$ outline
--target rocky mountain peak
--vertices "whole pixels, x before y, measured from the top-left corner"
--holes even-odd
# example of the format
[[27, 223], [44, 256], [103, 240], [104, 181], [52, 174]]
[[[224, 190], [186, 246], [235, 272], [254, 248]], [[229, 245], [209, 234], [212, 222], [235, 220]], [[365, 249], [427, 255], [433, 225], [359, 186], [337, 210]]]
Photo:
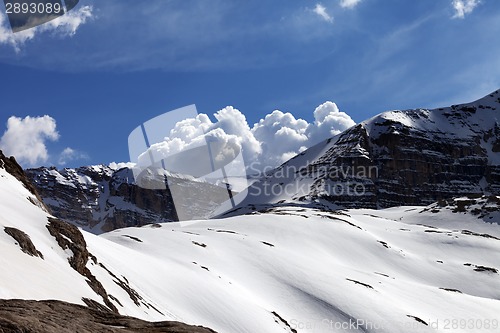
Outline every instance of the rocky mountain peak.
[[6, 157], [0, 149], [0, 167], [16, 178], [35, 198], [29, 198], [30, 201], [41, 208], [47, 212], [50, 211], [44, 203], [35, 186], [31, 182], [22, 168], [17, 162], [14, 156]]
[[134, 182], [134, 177], [131, 169], [125, 168], [117, 170], [104, 165], [87, 166], [74, 169], [68, 168], [58, 170], [54, 167], [48, 168], [44, 167], [26, 170], [26, 174], [41, 194], [45, 203], [57, 217], [65, 220], [94, 233], [100, 233], [120, 228], [172, 221], [174, 216], [173, 206], [167, 190], [150, 190], [139, 187]]
[[[269, 203], [289, 200], [310, 202], [325, 201], [349, 208], [379, 208], [406, 205], [428, 205], [435, 201], [465, 195], [500, 195], [500, 91], [498, 90], [474, 102], [435, 109], [394, 110], [379, 114], [307, 150], [276, 169], [273, 174], [254, 184], [246, 203]], [[266, 197], [260, 195], [267, 188], [274, 188]], [[283, 177], [283, 170], [293, 170], [293, 174], [289, 172]]]
[[[176, 208], [170, 190], [161, 186], [165, 185], [163, 178], [160, 186], [146, 188], [138, 185], [135, 180], [133, 170], [129, 168], [116, 169], [103, 165], [81, 167], [76, 169], [66, 168], [59, 170], [53, 167], [48, 168], [44, 167], [26, 170], [27, 176], [41, 194], [44, 201], [55, 216], [93, 233], [98, 234], [120, 228], [129, 227], [136, 227], [145, 225], [178, 220]], [[195, 181], [179, 176], [169, 175], [169, 186], [176, 186], [180, 189], [184, 189], [189, 200], [178, 204], [185, 204], [181, 208], [187, 216], [191, 215], [193, 219], [202, 218], [206, 212], [207, 208], [215, 207], [220, 200], [216, 195], [227, 193], [225, 189], [205, 182]], [[207, 203], [208, 192], [212, 201]], [[158, 181], [155, 176], [148, 181]]]

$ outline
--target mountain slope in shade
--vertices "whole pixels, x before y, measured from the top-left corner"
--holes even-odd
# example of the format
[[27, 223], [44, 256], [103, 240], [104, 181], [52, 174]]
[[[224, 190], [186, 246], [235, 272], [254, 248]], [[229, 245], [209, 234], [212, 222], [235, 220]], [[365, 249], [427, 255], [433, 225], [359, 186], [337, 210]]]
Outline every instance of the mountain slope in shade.
[[[119, 228], [141, 226], [148, 224], [173, 221], [177, 220], [177, 212], [169, 190], [161, 189], [149, 189], [141, 187], [136, 184], [132, 170], [128, 168], [115, 169], [102, 165], [75, 168], [67, 168], [60, 170], [44, 167], [26, 170], [27, 177], [34, 185], [48, 209], [57, 217], [69, 222], [90, 232], [97, 234]], [[181, 208], [185, 218], [203, 218], [208, 206], [213, 205], [227, 197], [227, 190], [207, 183], [169, 174], [169, 184], [176, 187], [177, 192], [185, 188], [191, 195], [191, 199]], [[164, 179], [160, 176], [160, 186], [164, 186]], [[148, 179], [144, 178], [148, 181], [159, 181], [153, 178]], [[207, 203], [207, 196], [211, 201]]]
[[281, 166], [252, 186], [250, 194], [242, 205], [265, 203], [276, 203], [282, 201], [328, 202], [347, 207], [383, 208], [404, 205], [427, 205], [441, 199], [447, 199], [463, 195], [500, 195], [500, 92], [496, 91], [475, 102], [431, 110], [421, 109], [385, 112], [361, 123], [305, 151]]
[[147, 190], [135, 185], [132, 170], [125, 168], [118, 170], [102, 165], [69, 169], [42, 168], [26, 170], [27, 177], [31, 180], [41, 195], [43, 201], [55, 216], [94, 233], [99, 233], [129, 226], [135, 226], [175, 220], [175, 213], [169, 192], [162, 190]]
[[[454, 318], [466, 319], [476, 325], [489, 322], [491, 326], [481, 331], [494, 333], [498, 328], [491, 324], [500, 311], [500, 232], [498, 222], [477, 224], [479, 218], [471, 211], [480, 206], [489, 211], [496, 204], [480, 198], [463, 212], [453, 212], [451, 201], [439, 209], [433, 207], [402, 207], [378, 210], [358, 209], [331, 211], [302, 207], [268, 206], [265, 210], [221, 220], [198, 221], [193, 223], [164, 223], [135, 228], [124, 228], [97, 236], [54, 220], [35, 200], [35, 196], [15, 177], [5, 170], [5, 159], [0, 160], [0, 227], [10, 232], [0, 232], [0, 264], [3, 269], [0, 275], [0, 298], [55, 299], [87, 306], [106, 312], [114, 309], [121, 314], [152, 321], [174, 320], [212, 328], [218, 332], [240, 333], [344, 332], [377, 332], [381, 326], [383, 332], [448, 332], [445, 325]], [[468, 327], [453, 332], [472, 332]], [[449, 226], [442, 225], [443, 221], [457, 222]]]

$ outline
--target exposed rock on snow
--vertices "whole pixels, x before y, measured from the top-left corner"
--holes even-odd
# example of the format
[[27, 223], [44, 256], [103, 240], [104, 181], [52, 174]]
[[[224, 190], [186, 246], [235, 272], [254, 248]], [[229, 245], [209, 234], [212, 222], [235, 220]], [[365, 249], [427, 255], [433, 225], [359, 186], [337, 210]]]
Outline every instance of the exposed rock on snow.
[[82, 306], [54, 300], [48, 301], [4, 300], [0, 300], [0, 332], [9, 333], [27, 332], [32, 333], [94, 333], [98, 332], [119, 333], [145, 332], [152, 333], [215, 333], [215, 331], [204, 327], [187, 325], [179, 322], [148, 322], [134, 318], [122, 316], [109, 312], [95, 310]]
[[30, 238], [27, 234], [22, 231], [18, 229], [9, 227], [4, 228], [5, 233], [11, 236], [17, 243], [23, 252], [29, 255], [36, 257], [44, 258], [42, 253], [36, 249]]

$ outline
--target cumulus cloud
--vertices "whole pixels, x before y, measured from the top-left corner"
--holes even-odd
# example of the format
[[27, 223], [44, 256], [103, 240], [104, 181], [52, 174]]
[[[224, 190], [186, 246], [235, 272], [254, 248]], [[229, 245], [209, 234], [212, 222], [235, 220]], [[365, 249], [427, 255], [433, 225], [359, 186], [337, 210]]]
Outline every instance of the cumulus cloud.
[[324, 20], [331, 23], [332, 21], [333, 23], [333, 17], [327, 12], [326, 7], [319, 3], [318, 2], [313, 10], [313, 12], [319, 16]]
[[480, 0], [453, 0], [452, 3], [454, 10], [455, 8], [455, 13], [454, 18], [463, 18], [466, 16], [465, 15], [469, 14], [480, 4]]
[[31, 166], [48, 161], [49, 156], [46, 145], [46, 141], [58, 141], [59, 135], [56, 129], [56, 121], [51, 117], [46, 115], [42, 117], [29, 117], [21, 118], [13, 116], [8, 119], [7, 124], [7, 128], [0, 140], [0, 147], [6, 155], [14, 155], [21, 164], [27, 164]]
[[340, 2], [340, 6], [344, 8], [348, 8], [351, 9], [358, 5], [362, 0], [341, 0]]
[[119, 170], [123, 168], [127, 168], [131, 169], [135, 167], [136, 165], [135, 163], [129, 162], [121, 162], [115, 163], [117, 162], [112, 162], [108, 165], [111, 169], [115, 170]]
[[292, 114], [276, 110], [266, 116], [250, 127], [243, 113], [230, 105], [214, 114], [216, 122], [212, 122], [206, 114], [200, 114], [195, 118], [187, 119], [177, 123], [170, 133], [162, 142], [154, 143], [147, 152], [143, 153], [139, 158], [139, 165], [148, 166], [151, 156], [157, 161], [173, 154], [203, 145], [208, 141], [219, 143], [214, 154], [217, 159], [230, 161], [235, 155], [241, 151], [246, 165], [249, 172], [261, 171], [277, 166], [313, 145], [339, 133], [355, 124], [348, 114], [340, 111], [335, 103], [328, 101], [317, 107], [314, 112], [314, 121], [310, 123], [302, 119], [295, 118]]
[[60, 165], [65, 165], [70, 162], [72, 161], [79, 160], [85, 160], [89, 159], [89, 157], [86, 153], [67, 147], [61, 152], [59, 156], [58, 163]]
[[297, 119], [290, 113], [283, 113], [277, 109], [253, 126], [251, 133], [259, 143], [262, 150], [257, 159], [251, 160], [255, 164], [259, 164], [263, 167], [270, 166], [276, 166], [282, 163], [289, 157], [305, 149], [308, 145], [306, 131], [309, 125], [305, 120]]
[[326, 138], [336, 135], [355, 124], [349, 115], [339, 110], [336, 104], [330, 101], [327, 101], [316, 108], [313, 114], [314, 116], [314, 123], [309, 125], [306, 134], [309, 140], [313, 142], [318, 142]]
[[84, 6], [76, 10], [71, 10], [66, 14], [44, 24], [22, 31], [15, 33], [12, 32], [6, 14], [0, 12], [0, 44], [7, 44], [12, 46], [16, 52], [20, 51], [22, 46], [28, 41], [33, 39], [42, 32], [51, 32], [63, 36], [71, 36], [75, 34], [78, 28], [93, 16], [93, 10], [92, 6]]

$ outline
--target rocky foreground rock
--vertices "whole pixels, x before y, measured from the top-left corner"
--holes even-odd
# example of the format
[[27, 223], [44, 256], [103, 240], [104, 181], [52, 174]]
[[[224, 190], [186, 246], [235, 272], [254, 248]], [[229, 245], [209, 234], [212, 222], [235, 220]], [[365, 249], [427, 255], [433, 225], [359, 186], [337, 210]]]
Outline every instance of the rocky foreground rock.
[[122, 333], [135, 332], [162, 333], [214, 333], [215, 331], [204, 327], [187, 325], [179, 322], [147, 322], [135, 318], [122, 316], [111, 312], [98, 311], [82, 306], [59, 301], [0, 300], [0, 333], [98, 333], [111, 333], [118, 332]]

